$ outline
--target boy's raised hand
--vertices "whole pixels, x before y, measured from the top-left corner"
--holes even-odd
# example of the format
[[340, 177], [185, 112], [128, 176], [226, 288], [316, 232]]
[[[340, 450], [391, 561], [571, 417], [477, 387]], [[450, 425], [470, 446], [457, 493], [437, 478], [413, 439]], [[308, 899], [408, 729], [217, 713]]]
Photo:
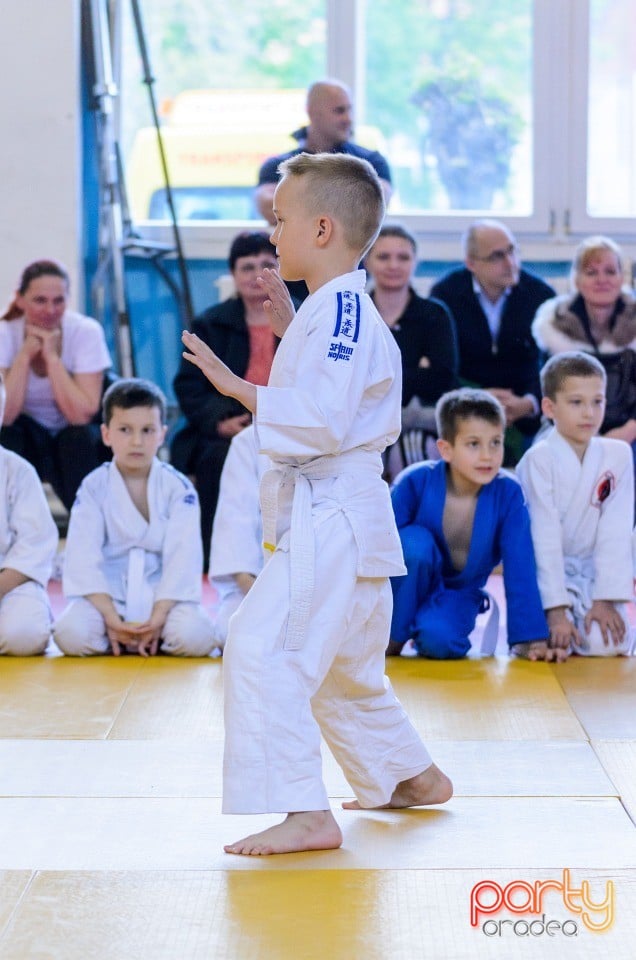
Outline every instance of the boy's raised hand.
[[188, 352], [184, 351], [182, 355], [187, 360], [199, 368], [204, 375], [216, 388], [222, 395], [234, 397], [248, 410], [255, 413], [256, 405], [256, 387], [234, 374], [219, 358], [196, 334], [183, 330], [181, 339]]
[[282, 337], [295, 315], [295, 309], [289, 292], [278, 271], [270, 268], [264, 268], [261, 275], [256, 279], [266, 297], [263, 306], [273, 331], [278, 337]]

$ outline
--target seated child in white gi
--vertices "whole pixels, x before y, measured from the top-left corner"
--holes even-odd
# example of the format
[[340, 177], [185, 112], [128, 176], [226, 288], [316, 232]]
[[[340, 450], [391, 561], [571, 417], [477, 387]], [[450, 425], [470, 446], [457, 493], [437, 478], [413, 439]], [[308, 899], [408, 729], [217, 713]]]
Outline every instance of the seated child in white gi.
[[572, 652], [585, 655], [608, 656], [630, 653], [632, 638], [625, 605], [633, 596], [632, 541], [634, 490], [633, 466], [630, 446], [621, 440], [595, 436], [604, 418], [606, 373], [601, 363], [587, 352], [567, 352], [554, 355], [541, 370], [543, 413], [555, 424], [551, 432], [526, 453], [516, 468], [528, 500], [538, 572], [539, 586], [550, 629], [550, 641], [534, 645], [532, 659], [563, 660]]
[[343, 840], [322, 780], [320, 740], [321, 730], [358, 799], [344, 805], [350, 809], [407, 806], [446, 802], [453, 785], [434, 764], [383, 674], [391, 605], [389, 576], [404, 572], [400, 544], [382, 471], [381, 452], [398, 437], [401, 415], [401, 357], [393, 336], [364, 291], [366, 274], [356, 268], [378, 232], [384, 211], [382, 188], [370, 164], [346, 154], [301, 154], [283, 163], [273, 205], [277, 223], [272, 239], [278, 251], [282, 278], [306, 281], [310, 294], [291, 321], [279, 318], [276, 308], [281, 282], [275, 271], [264, 270], [262, 281], [276, 334], [283, 334], [267, 386], [255, 386], [234, 375], [197, 336], [184, 332], [185, 354], [223, 394], [234, 396], [253, 413], [258, 447], [275, 462], [261, 482], [264, 540], [271, 556], [232, 619], [224, 656], [225, 706], [224, 811], [230, 813], [288, 813], [281, 823], [224, 847], [228, 853], [258, 855], [340, 847]]
[[[58, 543], [58, 534], [38, 476], [33, 466], [18, 455], [0, 446], [0, 654], [18, 656], [42, 654], [45, 650], [51, 634], [52, 614], [46, 589]], [[0, 374], [0, 425], [3, 417], [6, 395], [3, 378]]]
[[[392, 579], [394, 604], [388, 655], [398, 654], [410, 637], [419, 655], [437, 659], [463, 658], [471, 646], [468, 636], [474, 628], [477, 614], [488, 608], [489, 600], [484, 588], [493, 568], [503, 561], [508, 641], [512, 652], [524, 654], [527, 644], [549, 635], [538, 589], [528, 510], [518, 481], [501, 470], [504, 452], [505, 411], [499, 401], [485, 390], [465, 388], [445, 393], [436, 404], [437, 442], [442, 461], [416, 463], [397, 476], [392, 492], [392, 502], [408, 572], [406, 577]], [[496, 634], [490, 648], [483, 652], [494, 653]]]
[[237, 609], [263, 567], [262, 521], [259, 500], [259, 481], [271, 463], [268, 458], [258, 453], [254, 428], [251, 424], [233, 437], [221, 474], [219, 496], [212, 529], [209, 576], [218, 598], [214, 619], [214, 644], [219, 650], [223, 650], [227, 637], [229, 619]]
[[113, 460], [91, 472], [81, 484], [70, 517], [63, 571], [63, 590], [71, 602], [54, 625], [54, 638], [62, 652], [73, 655], [137, 653], [145, 657], [160, 652], [184, 656], [206, 656], [213, 647], [213, 624], [201, 605], [202, 544], [200, 535], [198, 498], [189, 480], [156, 456], [165, 436], [166, 400], [158, 387], [147, 381], [134, 378], [117, 381], [104, 393], [102, 439], [113, 451]]

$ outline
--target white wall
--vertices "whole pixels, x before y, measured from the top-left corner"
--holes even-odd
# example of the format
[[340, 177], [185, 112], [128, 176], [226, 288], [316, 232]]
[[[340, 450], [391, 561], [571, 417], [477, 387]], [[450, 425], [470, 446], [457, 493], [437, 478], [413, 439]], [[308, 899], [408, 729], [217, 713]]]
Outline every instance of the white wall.
[[79, 77], [80, 37], [79, 0], [11, 0], [0, 5], [0, 33], [3, 39], [0, 60], [0, 278], [0, 308], [10, 299], [23, 268], [31, 260], [50, 257], [61, 260], [69, 270], [72, 282], [71, 302], [79, 302], [78, 278], [80, 274], [80, 194], [81, 190]]

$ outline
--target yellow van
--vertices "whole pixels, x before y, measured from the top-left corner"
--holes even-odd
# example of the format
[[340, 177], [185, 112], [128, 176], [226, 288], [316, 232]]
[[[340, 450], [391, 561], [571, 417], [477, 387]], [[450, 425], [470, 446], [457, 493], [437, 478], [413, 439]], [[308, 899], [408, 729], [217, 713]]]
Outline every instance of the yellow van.
[[[177, 215], [179, 220], [243, 220], [260, 219], [254, 204], [254, 192], [260, 167], [266, 158], [295, 149], [297, 143], [290, 134], [307, 123], [305, 108], [305, 90], [204, 89], [184, 91], [176, 96], [165, 113], [161, 130]], [[126, 167], [128, 198], [133, 221], [168, 219], [169, 214], [155, 128], [147, 127], [137, 131]], [[372, 149], [381, 149], [379, 130], [368, 127], [356, 131], [356, 141]]]

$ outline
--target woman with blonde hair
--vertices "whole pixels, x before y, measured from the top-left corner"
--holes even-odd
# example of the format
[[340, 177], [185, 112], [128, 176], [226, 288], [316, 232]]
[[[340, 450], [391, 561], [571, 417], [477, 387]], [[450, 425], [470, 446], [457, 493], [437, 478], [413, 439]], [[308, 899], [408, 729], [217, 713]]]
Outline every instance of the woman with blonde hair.
[[606, 436], [622, 439], [631, 444], [636, 458], [636, 297], [633, 290], [624, 284], [624, 264], [621, 249], [612, 239], [604, 236], [593, 236], [584, 240], [577, 248], [572, 266], [571, 279], [574, 292], [547, 300], [537, 311], [532, 330], [538, 345], [546, 354], [553, 355], [567, 351], [580, 350], [593, 354], [603, 365], [607, 374], [606, 410], [600, 433]]

